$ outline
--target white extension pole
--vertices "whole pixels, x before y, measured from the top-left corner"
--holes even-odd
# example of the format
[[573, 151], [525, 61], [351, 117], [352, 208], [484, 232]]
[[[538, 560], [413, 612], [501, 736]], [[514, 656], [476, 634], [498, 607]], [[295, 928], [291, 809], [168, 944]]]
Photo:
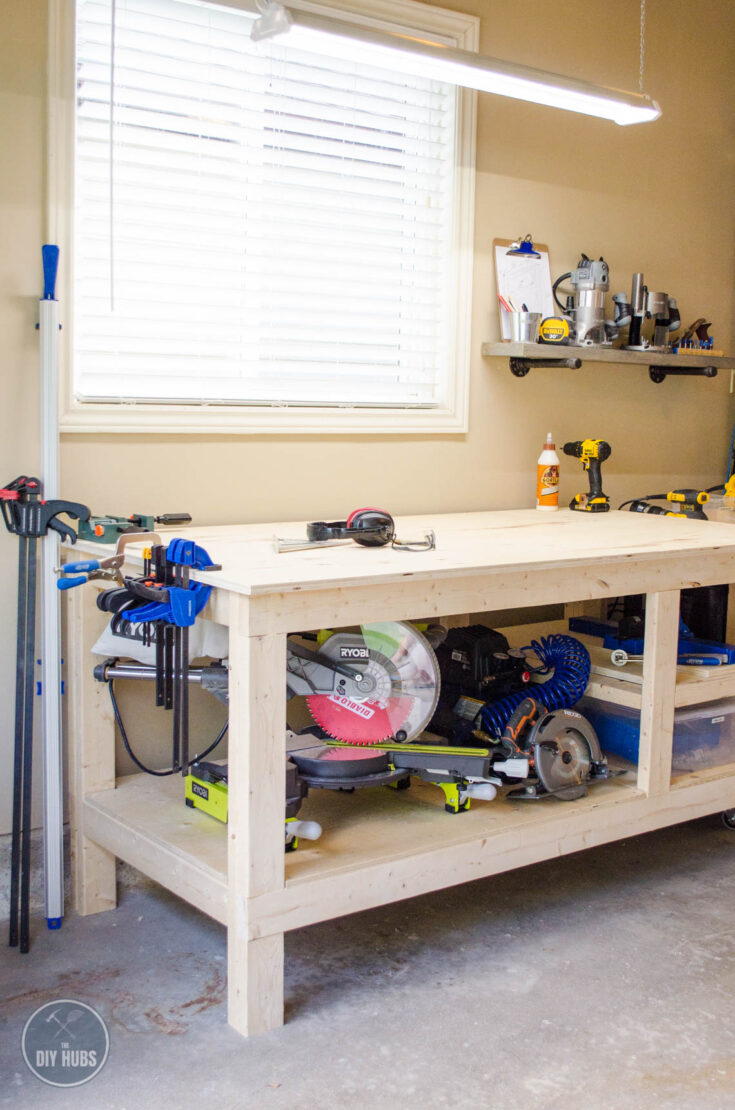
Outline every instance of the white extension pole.
[[[41, 542], [42, 625], [41, 648], [42, 674], [41, 698], [42, 702], [45, 910], [48, 927], [55, 930], [61, 926], [64, 910], [63, 823], [63, 782], [61, 716], [60, 604], [54, 569], [59, 563], [59, 535], [50, 529]], [[44, 500], [59, 499], [58, 364], [58, 302], [55, 297], [59, 250], [55, 245], [44, 245], [42, 249], [44, 277], [44, 289], [39, 311], [40, 353], [41, 457], [41, 476]]]

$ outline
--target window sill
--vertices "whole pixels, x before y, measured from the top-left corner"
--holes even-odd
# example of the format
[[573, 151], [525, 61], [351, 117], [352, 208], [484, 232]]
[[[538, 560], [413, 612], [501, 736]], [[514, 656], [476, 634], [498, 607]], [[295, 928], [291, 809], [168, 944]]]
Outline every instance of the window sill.
[[79, 402], [61, 415], [60, 430], [62, 434], [102, 434], [209, 435], [375, 435], [386, 434], [417, 435], [462, 434], [468, 431], [467, 412], [444, 408], [422, 409], [372, 409], [349, 407], [330, 407], [318, 408], [295, 406], [158, 405], [126, 403], [104, 404]]

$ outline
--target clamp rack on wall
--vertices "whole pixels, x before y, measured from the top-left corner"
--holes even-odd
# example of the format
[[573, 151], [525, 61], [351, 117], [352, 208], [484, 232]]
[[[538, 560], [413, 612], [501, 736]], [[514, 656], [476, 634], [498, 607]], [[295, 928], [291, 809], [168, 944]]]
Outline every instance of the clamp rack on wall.
[[[720, 369], [735, 369], [735, 358], [731, 357], [694, 355], [690, 354], [673, 354], [657, 351], [630, 351], [617, 348], [561, 346], [554, 348], [550, 345], [516, 342], [483, 343], [482, 354], [486, 357], [508, 357], [512, 375], [524, 378], [532, 367], [580, 369], [583, 361], [606, 362], [622, 365], [648, 365], [650, 381], [659, 384], [669, 376], [693, 376], [714, 378]], [[552, 357], [552, 351], [562, 353], [565, 357]]]

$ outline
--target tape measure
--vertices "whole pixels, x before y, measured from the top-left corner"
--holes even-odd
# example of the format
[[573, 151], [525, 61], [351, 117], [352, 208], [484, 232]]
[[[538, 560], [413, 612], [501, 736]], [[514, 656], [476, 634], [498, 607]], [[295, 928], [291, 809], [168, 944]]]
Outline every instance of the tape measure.
[[539, 338], [541, 342], [552, 344], [557, 344], [568, 343], [570, 338], [570, 324], [565, 318], [558, 316], [552, 316], [544, 319], [541, 323], [539, 330]]

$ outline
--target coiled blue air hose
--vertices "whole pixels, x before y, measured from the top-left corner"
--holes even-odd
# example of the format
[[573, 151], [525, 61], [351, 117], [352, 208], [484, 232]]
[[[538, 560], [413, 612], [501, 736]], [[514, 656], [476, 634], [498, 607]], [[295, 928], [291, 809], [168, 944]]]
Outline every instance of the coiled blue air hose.
[[573, 707], [584, 693], [589, 681], [591, 666], [590, 656], [586, 648], [580, 641], [568, 635], [556, 633], [542, 638], [523, 648], [524, 652], [534, 652], [542, 665], [531, 672], [540, 676], [552, 674], [546, 682], [530, 684], [523, 690], [508, 695], [496, 701], [486, 703], [479, 712], [484, 729], [496, 737], [500, 737], [506, 724], [515, 709], [525, 697], [531, 696], [549, 711]]

